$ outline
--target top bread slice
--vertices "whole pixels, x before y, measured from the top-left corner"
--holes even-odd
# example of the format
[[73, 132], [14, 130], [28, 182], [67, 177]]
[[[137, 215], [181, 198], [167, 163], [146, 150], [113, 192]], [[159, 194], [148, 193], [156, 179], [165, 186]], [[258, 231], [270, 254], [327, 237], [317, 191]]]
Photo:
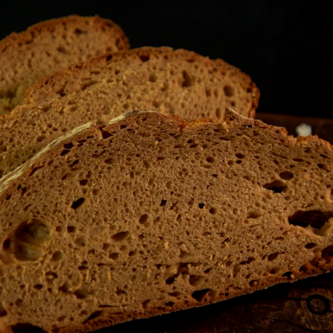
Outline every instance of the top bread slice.
[[0, 181], [0, 280], [1, 286], [0, 325], [9, 332], [27, 329], [36, 332], [74, 332], [89, 331], [135, 318], [141, 318], [207, 304], [252, 292], [280, 282], [292, 281], [333, 269], [333, 202], [332, 198], [333, 170], [333, 151], [329, 144], [314, 137], [296, 139], [287, 135], [284, 129], [266, 125], [260, 121], [244, 118], [230, 111], [225, 122], [203, 120], [188, 124], [179, 117], [152, 112], [133, 112], [113, 120], [106, 126], [83, 125], [53, 142], [31, 160]]
[[164, 113], [173, 113], [181, 116], [187, 120], [192, 120], [204, 117], [223, 118], [226, 107], [233, 106], [242, 115], [253, 116], [259, 99], [259, 91], [249, 77], [241, 71], [219, 59], [212, 60], [186, 50], [174, 50], [166, 47], [158, 48], [146, 47], [93, 58], [86, 62], [71, 66], [68, 70], [54, 73], [40, 80], [29, 90], [27, 105], [17, 107], [9, 116], [0, 118], [0, 177], [22, 164], [53, 140], [74, 128], [90, 121], [106, 123], [111, 119], [129, 110], [157, 110]]
[[13, 33], [0, 42], [0, 114], [8, 114], [17, 105], [25, 104], [26, 100], [26, 90], [41, 78], [60, 69], [66, 69], [69, 64], [87, 60], [92, 57], [115, 51], [129, 49], [129, 43], [121, 28], [110, 20], [104, 19], [97, 16], [93, 17], [80, 17], [75, 15], [63, 18], [55, 19], [36, 24], [25, 31], [20, 33]]

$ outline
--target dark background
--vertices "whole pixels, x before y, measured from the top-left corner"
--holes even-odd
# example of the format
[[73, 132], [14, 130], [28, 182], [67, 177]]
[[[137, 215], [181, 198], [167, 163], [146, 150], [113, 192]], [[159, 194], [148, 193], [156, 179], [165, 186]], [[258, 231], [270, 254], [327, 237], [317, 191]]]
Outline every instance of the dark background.
[[130, 41], [132, 48], [143, 46], [168, 46], [188, 49], [212, 58], [221, 58], [249, 74], [261, 90], [261, 96], [258, 111], [263, 112], [333, 118], [332, 98], [333, 84], [332, 76], [333, 36], [332, 12], [329, 8], [329, 1], [276, 1], [272, 0], [244, 1], [204, 1], [172, 0], [160, 2], [154, 1], [76, 1], [54, 0], [24, 1], [13, 0], [0, 3], [0, 40], [13, 31], [18, 32], [24, 30], [29, 26], [43, 20], [74, 14], [89, 16], [97, 14], [102, 17], [111, 19], [122, 27]]

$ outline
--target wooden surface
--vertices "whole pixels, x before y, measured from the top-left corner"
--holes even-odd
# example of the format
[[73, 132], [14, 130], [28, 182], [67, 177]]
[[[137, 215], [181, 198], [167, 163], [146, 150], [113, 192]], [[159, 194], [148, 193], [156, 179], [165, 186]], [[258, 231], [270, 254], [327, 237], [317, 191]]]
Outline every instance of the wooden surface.
[[[123, 332], [144, 333], [188, 333], [192, 332], [203, 333], [265, 333], [286, 332], [293, 333], [316, 332], [333, 333], [333, 273], [328, 273], [320, 276], [299, 281], [292, 284], [281, 284], [253, 294], [240, 297], [208, 306], [179, 312], [143, 320], [138, 320], [101, 330], [100, 333], [119, 333]], [[302, 123], [306, 123], [312, 126], [312, 134], [317, 135], [333, 144], [333, 120], [307, 118], [259, 113], [256, 117], [269, 124], [286, 127], [289, 133], [296, 136], [295, 127]]]

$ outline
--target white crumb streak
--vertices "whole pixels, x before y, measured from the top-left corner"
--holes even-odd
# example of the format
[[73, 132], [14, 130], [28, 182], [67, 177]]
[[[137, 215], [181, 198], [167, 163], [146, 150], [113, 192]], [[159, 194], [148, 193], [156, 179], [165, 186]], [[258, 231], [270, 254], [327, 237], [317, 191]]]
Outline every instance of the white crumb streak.
[[30, 167], [38, 160], [40, 156], [50, 150], [55, 146], [68, 139], [76, 134], [80, 133], [89, 128], [90, 128], [96, 124], [90, 122], [75, 128], [66, 134], [56, 139], [49, 144], [32, 158], [5, 176], [0, 180], [0, 195], [8, 188], [11, 182], [18, 178]]
[[159, 113], [160, 115], [160, 112], [152, 111], [141, 110], [139, 111], [130, 111], [120, 115], [120, 116], [117, 117], [110, 120], [108, 123], [110, 125], [123, 120], [129, 117], [135, 116], [142, 113]]

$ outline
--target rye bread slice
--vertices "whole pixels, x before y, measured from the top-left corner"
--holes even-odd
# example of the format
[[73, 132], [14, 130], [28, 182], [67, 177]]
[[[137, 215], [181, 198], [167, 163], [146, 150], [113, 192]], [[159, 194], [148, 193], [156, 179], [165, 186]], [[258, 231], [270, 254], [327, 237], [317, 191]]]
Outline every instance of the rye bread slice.
[[333, 222], [332, 181], [333, 153], [330, 144], [315, 137], [295, 138], [287, 135], [285, 129], [266, 125], [260, 121], [244, 118], [230, 111], [225, 122], [205, 120], [187, 123], [177, 116], [150, 112], [133, 112], [112, 121], [106, 126], [84, 125], [52, 143], [30, 161], [5, 177], [0, 183], [0, 264], [1, 288], [0, 325], [9, 332], [22, 328], [53, 332], [68, 332], [89, 331], [135, 318], [141, 318], [208, 304], [255, 291], [281, 282], [292, 281], [332, 269], [333, 237]]
[[186, 50], [174, 50], [170, 48], [156, 48], [146, 47], [94, 58], [86, 62], [72, 66], [66, 71], [60, 71], [42, 79], [28, 91], [28, 104], [16, 108], [9, 117], [0, 118], [0, 177], [13, 170], [33, 156], [53, 140], [74, 128], [90, 121], [106, 123], [111, 119], [129, 110], [157, 110], [164, 113], [174, 113], [188, 120], [193, 120], [203, 117], [214, 117], [223, 118], [225, 107], [233, 105], [240, 114], [253, 116], [258, 103], [259, 91], [248, 75], [221, 60], [212, 60]]
[[26, 100], [26, 90], [41, 78], [60, 69], [66, 69], [68, 65], [81, 61], [85, 61], [92, 57], [115, 51], [129, 49], [129, 43], [121, 28], [113, 22], [107, 19], [103, 19], [97, 16], [93, 17], [80, 17], [76, 15], [52, 20], [39, 23], [20, 33], [13, 33], [0, 42], [0, 115], [10, 113], [15, 106], [25, 104]]

